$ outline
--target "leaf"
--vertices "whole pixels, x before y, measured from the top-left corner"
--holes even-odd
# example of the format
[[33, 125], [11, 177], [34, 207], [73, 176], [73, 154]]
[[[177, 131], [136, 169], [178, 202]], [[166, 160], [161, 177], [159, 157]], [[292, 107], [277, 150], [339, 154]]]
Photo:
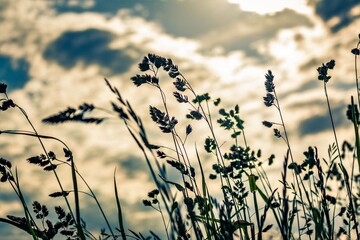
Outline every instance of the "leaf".
[[0, 93], [6, 93], [7, 85], [8, 84], [2, 83], [0, 83]]
[[173, 212], [177, 207], [178, 209], [178, 202], [175, 201], [172, 205], [171, 208], [171, 213], [173, 213]]
[[273, 125], [273, 123], [265, 120], [265, 121], [262, 122], [262, 124], [266, 127], [271, 128]]
[[355, 55], [360, 55], [360, 50], [357, 48], [355, 48], [351, 50], [351, 53]]
[[195, 119], [198, 120], [202, 119], [202, 116], [200, 112], [199, 111], [195, 111], [194, 110], [190, 111], [190, 115]]
[[48, 166], [47, 166], [43, 168], [45, 171], [51, 171], [56, 169], [57, 167], [58, 166], [53, 164]]
[[174, 92], [173, 94], [176, 99], [179, 103], [187, 103], [188, 101], [188, 97], [185, 95], [183, 95], [178, 92]]
[[129, 119], [128, 115], [124, 112], [123, 108], [122, 108], [118, 106], [113, 102], [111, 102], [113, 109], [113, 111], [118, 113], [120, 118], [125, 120]]
[[151, 83], [151, 76], [147, 74], [143, 75], [140, 75], [138, 74], [132, 77], [131, 78], [131, 79], [136, 86], [138, 87], [142, 85], [143, 84], [147, 83]]
[[160, 175], [158, 175], [163, 181], [169, 184], [173, 185], [180, 191], [184, 191], [184, 187], [177, 183], [170, 181], [167, 180]]
[[274, 129], [274, 136], [278, 138], [281, 138], [282, 137], [280, 131], [278, 129]]
[[234, 230], [236, 230], [240, 228], [245, 228], [252, 225], [253, 224], [244, 220], [239, 220], [234, 222], [233, 221]]
[[203, 101], [207, 101], [211, 99], [208, 93], [204, 93], [206, 94], [198, 95], [196, 96], [195, 99], [192, 100], [193, 103], [199, 103], [199, 104]]
[[140, 239], [140, 236], [136, 233], [130, 229], [129, 230], [130, 232], [139, 239]]
[[150, 229], [150, 233], [154, 238], [156, 240], [161, 240], [158, 235], [157, 235], [152, 231]]
[[194, 190], [194, 189], [190, 184], [190, 182], [189, 184], [186, 180], [185, 183], [184, 183], [186, 188], [193, 192]]
[[68, 191], [64, 191], [60, 192], [56, 192], [49, 194], [49, 197], [58, 198], [56, 197], [61, 197], [61, 196], [63, 197], [68, 196], [70, 192]]
[[192, 132], [192, 128], [190, 124], [188, 126], [187, 124], [186, 131], [186, 135], [188, 135]]
[[263, 232], [267, 232], [273, 225], [274, 224], [270, 224], [266, 226], [262, 231]]
[[219, 114], [223, 116], [228, 116], [229, 114], [225, 111], [226, 110], [222, 108], [219, 110]]
[[149, 70], [150, 68], [149, 64], [149, 60], [145, 55], [141, 63], [140, 62], [138, 66], [141, 72], [142, 70], [143, 72]]
[[191, 165], [190, 167], [190, 176], [194, 178], [195, 176], [195, 170]]
[[8, 167], [10, 169], [12, 166], [11, 162], [7, 160], [4, 158], [0, 157], [0, 165]]
[[183, 92], [186, 90], [186, 86], [185, 88], [187, 82], [183, 79], [177, 77], [175, 82], [173, 82], [173, 83], [175, 87], [178, 91]]
[[216, 149], [216, 145], [215, 140], [209, 137], [205, 139], [205, 142], [204, 147], [207, 152], [209, 153], [213, 152], [211, 151]]
[[235, 113], [238, 114], [239, 112], [239, 105], [237, 103], [235, 107], [234, 110], [235, 108]]
[[102, 118], [99, 118], [85, 117], [85, 113], [92, 111], [95, 107], [91, 104], [85, 103], [78, 107], [78, 109], [73, 108], [69, 107], [65, 110], [61, 111], [57, 114], [55, 114], [43, 119], [42, 122], [49, 124], [56, 124], [63, 123], [71, 121], [73, 122], [92, 123], [98, 124], [104, 121], [106, 119]]
[[248, 178], [250, 187], [250, 191], [253, 192], [257, 190], [256, 179], [255, 175], [251, 174]]
[[12, 100], [11, 99], [7, 99], [3, 101], [2, 100], [2, 105], [0, 107], [0, 111], [5, 111], [10, 108], [14, 108], [16, 106]]

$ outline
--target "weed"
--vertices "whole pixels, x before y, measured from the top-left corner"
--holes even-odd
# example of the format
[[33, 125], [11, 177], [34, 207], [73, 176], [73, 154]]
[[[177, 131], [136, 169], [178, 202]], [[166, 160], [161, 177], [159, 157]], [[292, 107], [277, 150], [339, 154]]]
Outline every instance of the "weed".
[[[335, 61], [331, 60], [317, 68], [319, 80], [323, 82], [325, 96], [335, 142], [329, 145], [327, 158], [320, 158], [317, 147], [308, 147], [304, 154], [304, 161], [294, 158], [285, 122], [285, 114], [281, 108], [275, 85], [275, 77], [270, 70], [265, 74], [265, 86], [266, 94], [263, 99], [265, 106], [277, 108], [280, 122], [264, 120], [262, 125], [273, 129], [275, 137], [283, 140], [287, 148], [279, 181], [281, 189], [274, 189], [267, 176], [264, 163], [273, 164], [275, 156], [264, 158], [260, 150], [252, 149], [248, 144], [245, 132], [245, 123], [242, 119], [239, 104], [230, 109], [220, 108], [221, 99], [214, 99], [207, 93], [197, 94], [190, 83], [171, 59], [152, 54], [146, 55], [138, 66], [141, 73], [134, 75], [131, 79], [135, 86], [149, 85], [158, 93], [163, 107], [149, 106], [149, 116], [163, 135], [171, 140], [167, 146], [158, 145], [153, 143], [136, 111], [115, 86], [105, 79], [106, 84], [115, 99], [111, 104], [112, 110], [122, 121], [142, 153], [156, 188], [149, 192], [143, 202], [144, 206], [151, 208], [160, 215], [164, 229], [162, 235], [169, 239], [214, 239], [218, 240], [245, 239], [260, 239], [268, 238], [270, 229], [277, 229], [282, 239], [335, 239], [345, 236], [349, 239], [360, 239], [359, 231], [360, 201], [360, 177], [359, 98], [357, 63], [360, 40], [359, 35], [359, 44], [351, 51], [355, 56], [355, 76], [358, 102], [356, 105], [352, 96], [346, 115], [353, 125], [355, 140], [353, 145], [346, 141], [340, 147], [333, 119], [327, 88], [330, 78], [328, 71], [335, 68]], [[1, 100], [0, 111], [6, 111], [10, 108], [17, 108], [31, 127], [33, 131], [9, 130], [0, 130], [0, 134], [21, 135], [38, 139], [43, 152], [26, 159], [29, 163], [55, 175], [60, 191], [51, 193], [49, 197], [65, 200], [67, 209], [55, 206], [56, 220], [49, 219], [49, 208], [35, 200], [31, 205], [25, 200], [17, 170], [13, 170], [12, 162], [4, 158], [0, 158], [1, 183], [10, 185], [21, 203], [24, 213], [22, 217], [10, 216], [0, 218], [0, 222], [10, 224], [27, 233], [34, 239], [52, 239], [58, 234], [67, 239], [160, 239], [159, 235], [151, 230], [146, 238], [142, 233], [124, 228], [121, 204], [114, 172], [114, 190], [116, 207], [118, 214], [118, 226], [112, 228], [95, 194], [78, 170], [70, 148], [59, 139], [38, 133], [24, 110], [8, 97], [6, 84], [0, 83], [0, 94], [5, 95]], [[42, 120], [48, 124], [57, 124], [72, 121], [89, 124], [106, 124], [108, 117], [91, 117], [92, 111], [99, 110], [108, 115], [109, 111], [90, 103], [85, 103], [76, 108], [69, 108]], [[102, 213], [107, 229], [102, 229], [98, 238], [86, 229], [86, 225], [81, 213], [80, 194], [86, 194], [93, 199]], [[171, 112], [168, 101], [169, 97], [162, 87], [161, 71], [166, 73], [173, 82], [174, 90], [171, 95], [178, 103], [187, 105], [188, 110], [184, 124], [179, 124], [179, 118]], [[193, 134], [194, 126], [201, 121], [207, 125], [208, 137], [203, 140], [204, 153], [195, 145], [195, 155], [191, 156], [187, 141], [189, 135]], [[65, 189], [57, 174], [58, 167], [70, 167], [73, 189]], [[229, 132], [230, 147], [226, 149], [220, 145], [215, 128], [215, 124]], [[43, 142], [44, 138], [57, 141], [63, 145], [63, 153], [60, 158], [53, 151], [48, 151]], [[208, 173], [204, 172], [204, 159], [205, 153], [212, 163], [212, 172]], [[175, 182], [167, 174], [168, 168], [176, 171], [180, 180]], [[209, 191], [209, 181], [219, 181], [220, 189]], [[214, 122], [211, 108], [217, 109], [219, 118]], [[86, 190], [79, 189], [79, 181], [85, 182]], [[71, 193], [75, 196], [72, 205], [68, 198]], [[352, 159], [352, 164], [343, 164], [346, 158]], [[215, 197], [221, 191], [221, 197]]]

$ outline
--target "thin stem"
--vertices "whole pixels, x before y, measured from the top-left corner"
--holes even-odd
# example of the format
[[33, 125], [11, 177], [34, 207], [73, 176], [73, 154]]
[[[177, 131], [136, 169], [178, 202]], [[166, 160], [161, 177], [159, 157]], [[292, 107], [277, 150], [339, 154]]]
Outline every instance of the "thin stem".
[[[358, 103], [359, 108], [360, 106], [360, 93], [359, 82], [358, 75], [357, 60], [357, 56], [359, 56], [355, 54], [354, 65], [355, 74], [356, 84], [357, 93]], [[357, 44], [356, 48], [359, 49], [360, 41], [360, 39]]]
[[340, 154], [340, 149], [336, 132], [334, 122], [332, 113], [330, 104], [327, 90], [327, 86], [325, 81], [323, 81], [324, 83], [324, 90], [326, 98], [327, 106], [328, 106], [328, 110], [330, 117], [332, 128], [335, 140], [335, 141], [337, 148], [338, 156], [340, 160], [341, 161], [342, 161], [341, 152]]
[[[216, 157], [218, 164], [224, 167], [225, 167], [225, 163], [224, 161], [222, 152], [219, 146], [220, 146], [217, 140], [217, 138], [214, 131], [212, 121], [206, 117], [206, 113], [202, 105], [199, 103], [198, 105], [206, 122], [209, 127], [212, 137], [214, 140], [217, 147], [216, 153]], [[197, 95], [184, 75], [180, 73], [180, 75], [186, 82], [188, 86], [188, 88], [196, 98]], [[240, 221], [238, 206], [236, 203], [235, 206], [234, 204], [237, 221]], [[232, 190], [233, 188], [230, 182], [228, 177], [225, 177], [225, 180], [228, 187]], [[226, 193], [223, 187], [222, 189], [225, 201], [227, 201]], [[222, 175], [220, 173], [220, 177], [221, 185], [224, 186], [223, 179]], [[249, 239], [247, 229], [244, 229], [246, 239]], [[235, 201], [233, 194], [231, 194], [231, 197], [235, 204]], [[239, 228], [239, 232], [242, 237], [242, 235], [241, 230]], [[243, 220], [246, 220], [246, 215], [244, 215], [245, 219]], [[226, 205], [228, 208], [227, 204]]]
[[154, 207], [151, 205], [150, 207], [154, 209], [155, 210], [160, 213], [164, 227], [166, 231], [167, 239], [170, 239], [168, 232], [168, 227], [165, 220], [164, 215], [161, 209], [160, 203], [158, 200], [158, 209]]
[[[337, 148], [337, 150], [340, 162], [339, 164], [342, 171], [344, 175], [344, 180], [347, 191], [347, 193], [349, 197], [349, 205], [353, 218], [355, 228], [357, 237], [358, 236], [360, 236], [359, 233], [358, 226], [356, 218], [356, 213], [354, 207], [352, 197], [353, 199], [352, 193], [349, 182], [349, 177], [343, 164], [342, 157], [341, 155], [337, 137], [335, 128], [331, 109], [329, 100], [326, 86], [326, 82], [324, 80], [324, 89], [327, 102], [328, 109], [331, 121], [332, 127], [333, 132]], [[349, 236], [351, 239], [351, 231], [349, 231]], [[350, 228], [350, 223], [349, 226]]]
[[[276, 106], [278, 110], [285, 135], [286, 143], [287, 144], [290, 156], [292, 162], [294, 162], [294, 160], [290, 143], [287, 132], [280, 105], [276, 92], [275, 88], [274, 90], [274, 94], [276, 101], [277, 105]], [[300, 199], [302, 203], [301, 205], [303, 210], [305, 220], [306, 218], [306, 213], [303, 198], [302, 190], [301, 190], [299, 182], [300, 182], [303, 188], [306, 189], [303, 182], [300, 179], [299, 181], [299, 177], [297, 174], [293, 173], [293, 175], [296, 181], [296, 185], [297, 185], [299, 191]], [[297, 213], [297, 217], [298, 229], [300, 229], [299, 223], [300, 224], [299, 216]], [[305, 193], [308, 199], [308, 201], [311, 207], [311, 203], [309, 199], [306, 190]], [[309, 226], [307, 226], [308, 231], [309, 230]], [[310, 237], [309, 235], [310, 239], [311, 240], [311, 236]], [[300, 230], [299, 233], [300, 235]]]

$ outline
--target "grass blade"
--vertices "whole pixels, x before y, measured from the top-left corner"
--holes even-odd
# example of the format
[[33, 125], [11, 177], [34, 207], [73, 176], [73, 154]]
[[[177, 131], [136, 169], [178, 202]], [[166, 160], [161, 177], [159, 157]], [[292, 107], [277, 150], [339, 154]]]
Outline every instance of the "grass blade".
[[72, 178], [74, 190], [75, 205], [76, 215], [76, 223], [78, 232], [78, 236], [83, 240], [86, 240], [81, 224], [80, 204], [79, 201], [79, 193], [78, 186], [77, 182], [76, 171], [73, 158], [71, 158], [71, 166]]
[[120, 202], [118, 194], [116, 179], [116, 170], [115, 168], [114, 177], [114, 189], [116, 200], [117, 208], [118, 212], [118, 216], [119, 228], [121, 233], [122, 239], [126, 240], [126, 237], [124, 227], [122, 215], [122, 211]]

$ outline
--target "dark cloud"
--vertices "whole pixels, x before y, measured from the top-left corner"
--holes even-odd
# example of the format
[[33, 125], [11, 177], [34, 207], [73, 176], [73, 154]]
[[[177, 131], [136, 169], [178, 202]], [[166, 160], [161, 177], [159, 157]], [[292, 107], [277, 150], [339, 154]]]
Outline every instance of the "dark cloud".
[[[25, 239], [29, 239], [29, 234], [11, 225], [6, 223], [0, 222], [0, 230], [1, 240]], [[0, 204], [3, 208], [4, 207], [4, 203], [9, 203], [16, 202], [20, 203], [19, 197], [15, 194], [17, 193], [11, 191], [7, 192], [2, 189], [0, 192]], [[32, 196], [36, 195], [36, 193], [27, 191], [27, 190], [23, 188], [22, 193], [24, 194], [25, 200], [28, 204], [29, 207], [31, 207], [31, 202], [32, 202], [34, 198]], [[19, 217], [23, 217], [25, 215], [24, 214], [23, 210], [11, 209], [5, 209], [9, 212], [6, 214]], [[6, 216], [4, 216], [0, 215], [1, 218], [6, 218]]]
[[347, 14], [348, 11], [355, 6], [360, 5], [360, 2], [357, 0], [321, 0], [323, 1], [318, 1], [316, 5], [316, 13], [324, 19], [324, 20], [328, 20], [332, 18], [332, 17], [339, 16]]
[[220, 29], [215, 32], [214, 36], [220, 36], [223, 34], [229, 34], [234, 36], [217, 43], [222, 47], [227, 51], [242, 50], [249, 56], [257, 57], [260, 60], [267, 60], [267, 57], [259, 53], [254, 44], [255, 42], [275, 37], [278, 32], [283, 29], [299, 26], [311, 26], [312, 24], [308, 18], [291, 10], [285, 10], [272, 15], [264, 15], [266, 16], [245, 12], [240, 12], [238, 18], [233, 20], [233, 25], [229, 26], [223, 25], [224, 31]]
[[213, 0], [205, 2], [201, 1], [190, 0], [181, 2], [166, 1], [161, 7], [161, 11], [152, 11], [155, 13], [149, 16], [150, 20], [154, 20], [162, 25], [166, 32], [178, 36], [192, 38], [201, 36], [211, 31], [224, 28], [233, 22], [244, 19], [245, 18], [241, 15], [246, 13], [240, 11], [239, 7], [222, 0]]
[[132, 65], [134, 61], [132, 58], [122, 51], [118, 50], [109, 49], [108, 46], [115, 36], [111, 33], [106, 31], [95, 29], [89, 29], [81, 31], [72, 31], [66, 32], [57, 39], [51, 43], [49, 45], [44, 52], [45, 59], [54, 61], [66, 68], [72, 68], [77, 62], [81, 62], [87, 65], [93, 64], [97, 64], [109, 70], [113, 73], [117, 74], [125, 72]]
[[[286, 10], [271, 16], [267, 15], [265, 16], [250, 12], [245, 12], [240, 9], [238, 5], [229, 3], [223, 0], [212, 0], [208, 1], [186, 0], [181, 1], [171, 0], [166, 1], [158, 0], [136, 2], [132, 0], [113, 1], [99, 0], [90, 8], [73, 7], [62, 4], [54, 7], [61, 12], [73, 11], [78, 12], [91, 11], [100, 13], [113, 14], [122, 9], [129, 9], [133, 15], [142, 17], [149, 21], [156, 22], [163, 27], [164, 31], [172, 35], [190, 38], [202, 38], [205, 45], [215, 40], [209, 38], [222, 39], [222, 35], [235, 33], [234, 36], [224, 40], [219, 40], [218, 44], [223, 47], [228, 51], [237, 50], [244, 50], [248, 55], [260, 57], [257, 51], [250, 45], [254, 42], [269, 37], [275, 36], [280, 29], [303, 25], [310, 25], [310, 21], [304, 16], [290, 10]], [[209, 33], [215, 34], [207, 39]], [[209, 46], [210, 49], [215, 46]]]
[[306, 72], [307, 71], [312, 71], [316, 72], [316, 68], [321, 65], [321, 61], [319, 59], [315, 58], [312, 58], [303, 64], [299, 66], [299, 70], [302, 71]]
[[[309, 80], [305, 82], [295, 89], [289, 90], [283, 93], [281, 93], [281, 98], [283, 99], [294, 96], [294, 94], [305, 93], [312, 90], [317, 89], [320, 94], [323, 90], [322, 82], [316, 79], [309, 79]], [[296, 103], [290, 106], [292, 108], [300, 108], [300, 107], [302, 104]], [[316, 105], [322, 105], [326, 103], [315, 101], [314, 100], [311, 104]], [[303, 104], [310, 104], [310, 103], [307, 102]]]
[[311, 22], [307, 17], [291, 10], [287, 10], [271, 15], [260, 15], [256, 13], [242, 11], [237, 4], [231, 4], [223, 0], [211, 0], [206, 2], [194, 0], [181, 0], [183, 1], [171, 0], [166, 1], [161, 0], [135, 1], [131, 0], [113, 1], [100, 0], [95, 2], [94, 6], [90, 8], [85, 8], [70, 6], [64, 3], [55, 5], [55, 9], [60, 12], [83, 12], [87, 11], [108, 14], [115, 14], [122, 9], [126, 9], [130, 11], [132, 15], [141, 17], [149, 21], [158, 23], [163, 28], [166, 33], [176, 36], [191, 38], [195, 38], [201, 41], [205, 53], [215, 48], [220, 46], [227, 52], [238, 50], [242, 51], [249, 56], [255, 57], [260, 61], [265, 62], [269, 60], [267, 56], [260, 54], [254, 45], [254, 42], [276, 36], [279, 30], [296, 26], [310, 26]]
[[[301, 92], [305, 92], [310, 90], [317, 89], [322, 90], [322, 88], [318, 88], [321, 86], [321, 82], [320, 81], [316, 79], [317, 80], [311, 80], [302, 84], [299, 88], [300, 89], [296, 90], [297, 93]], [[291, 94], [292, 93], [288, 94], [291, 95]]]
[[11, 191], [9, 192], [3, 190], [1, 191], [0, 192], [0, 201], [5, 202], [10, 202], [19, 201], [19, 199], [17, 195], [15, 194], [16, 193]]
[[[23, 231], [24, 230], [21, 230], [2, 222], [0, 222], [0, 227], [1, 239], [4, 240], [10, 240], [19, 239], [17, 240], [23, 239], [23, 240], [27, 239], [31, 239], [31, 236]], [[0, 216], [1, 217], [6, 217], [4, 216]]]
[[353, 17], [349, 16], [349, 12], [353, 7], [358, 6], [360, 5], [360, 2], [357, 0], [323, 0], [318, 2], [317, 2], [315, 10], [316, 14], [318, 14], [322, 19], [326, 21], [329, 20], [334, 17], [339, 17], [341, 21], [330, 29], [334, 32], [335, 32], [349, 25], [354, 19]]
[[[6, 10], [8, 6], [8, 2], [7, 1], [4, 1], [0, 2], [0, 13], [5, 12], [3, 11]], [[6, 18], [2, 15], [4, 14], [0, 14], [0, 21], [2, 21]]]
[[130, 178], [134, 178], [138, 172], [147, 172], [147, 167], [145, 163], [145, 159], [141, 159], [133, 156], [131, 156], [126, 159], [121, 161], [120, 162], [121, 169], [125, 169], [127, 173], [127, 174]]
[[345, 15], [343, 16], [341, 16], [340, 20], [341, 19], [339, 23], [331, 27], [331, 30], [334, 32], [336, 32], [347, 26], [351, 24], [353, 20], [357, 18], [358, 17], [353, 17]]
[[53, 7], [58, 13], [71, 12], [79, 13], [86, 12], [91, 11], [89, 12], [110, 13], [115, 13], [119, 10], [123, 8], [127, 8], [128, 9], [132, 8], [136, 5], [135, 1], [131, 0], [114, 1], [100, 0], [95, 1], [95, 2], [94, 6], [88, 7], [84, 7], [80, 5], [69, 4], [69, 0], [65, 0], [61, 1], [55, 1], [52, 3]]
[[9, 91], [17, 89], [23, 87], [23, 86], [29, 79], [28, 71], [29, 69], [29, 63], [24, 59], [14, 59], [8, 56], [2, 55], [0, 55], [0, 80], [1, 82], [5, 82], [8, 86]]
[[[299, 128], [299, 135], [302, 136], [319, 133], [328, 130], [332, 128], [331, 121], [328, 113], [327, 112], [321, 115], [312, 116], [305, 120], [300, 123]], [[333, 109], [332, 112], [334, 120], [334, 123], [335, 127], [338, 127], [344, 123], [346, 118], [345, 116], [345, 112], [346, 108], [342, 106], [343, 107], [338, 107]]]
[[55, 4], [54, 7], [59, 13], [68, 12], [83, 12], [87, 11], [110, 14], [115, 14], [122, 9], [127, 9], [131, 10], [132, 14], [143, 17], [150, 21], [154, 21], [162, 25], [166, 32], [174, 35], [188, 37], [195, 37], [203, 34], [213, 29], [220, 28], [239, 18], [240, 9], [237, 5], [233, 5], [223, 0], [211, 0], [206, 2], [195, 0], [185, 0], [181, 1], [177, 0], [148, 0], [142, 1], [124, 0], [118, 1], [98, 0], [93, 7], [89, 8], [75, 7], [65, 3], [59, 4]]

